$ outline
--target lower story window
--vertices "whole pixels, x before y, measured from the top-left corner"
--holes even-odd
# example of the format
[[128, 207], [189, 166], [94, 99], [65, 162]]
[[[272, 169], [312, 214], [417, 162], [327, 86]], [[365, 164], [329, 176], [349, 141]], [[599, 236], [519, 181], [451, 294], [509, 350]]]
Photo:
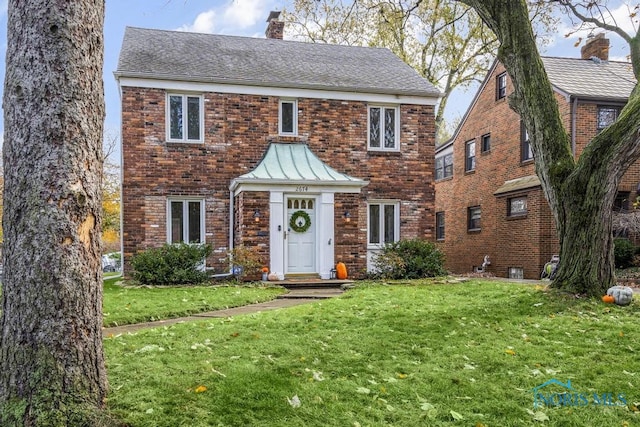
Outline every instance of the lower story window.
[[477, 206], [468, 208], [468, 231], [477, 231], [481, 229], [481, 210], [480, 206]]
[[436, 239], [439, 240], [444, 240], [445, 236], [445, 212], [436, 212]]
[[399, 239], [399, 204], [396, 202], [371, 202], [368, 208], [368, 223], [369, 227], [368, 234], [368, 243], [373, 244], [382, 245], [394, 242]]
[[508, 199], [507, 210], [507, 216], [511, 217], [518, 216], [523, 216], [527, 214], [527, 196], [522, 196], [520, 197], [514, 197]]
[[200, 199], [170, 199], [168, 203], [168, 216], [167, 239], [169, 243], [204, 243], [204, 200]]
[[508, 275], [510, 279], [523, 279], [524, 275], [523, 268], [519, 267], [509, 267], [508, 271]]

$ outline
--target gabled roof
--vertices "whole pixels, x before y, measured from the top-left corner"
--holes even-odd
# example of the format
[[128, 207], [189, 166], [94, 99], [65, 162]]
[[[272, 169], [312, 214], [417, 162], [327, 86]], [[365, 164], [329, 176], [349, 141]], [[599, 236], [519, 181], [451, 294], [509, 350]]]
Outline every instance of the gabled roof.
[[266, 184], [271, 185], [278, 184], [343, 186], [354, 187], [364, 187], [368, 182], [337, 171], [318, 158], [309, 148], [307, 144], [301, 143], [271, 143], [261, 161], [251, 172], [241, 175], [233, 180], [230, 187], [232, 191], [240, 184]]
[[625, 62], [603, 61], [596, 58], [587, 60], [571, 58], [542, 57], [544, 66], [550, 81], [555, 88], [569, 95], [583, 99], [604, 100], [626, 102], [637, 82], [634, 76], [631, 64]]
[[[623, 103], [627, 101], [636, 83], [631, 64], [626, 62], [610, 61], [604, 61], [597, 59], [588, 59], [549, 57], [541, 57], [549, 79], [554, 89], [566, 95], [582, 99]], [[473, 99], [453, 135], [448, 141], [436, 147], [436, 153], [439, 153], [453, 143], [474, 106], [479, 96], [488, 84], [488, 80], [493, 73], [499, 61], [495, 60], [486, 75], [484, 80], [476, 92]]]
[[116, 77], [130, 77], [212, 83], [339, 91], [431, 97], [439, 98], [440, 92], [388, 49], [334, 45], [273, 39], [267, 39], [158, 30], [127, 27], [120, 54]]

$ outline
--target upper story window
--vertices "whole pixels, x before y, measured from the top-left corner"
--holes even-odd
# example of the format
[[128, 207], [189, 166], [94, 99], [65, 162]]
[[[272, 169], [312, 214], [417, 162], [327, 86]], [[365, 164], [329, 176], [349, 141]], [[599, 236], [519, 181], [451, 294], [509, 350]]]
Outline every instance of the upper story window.
[[465, 143], [465, 171], [469, 172], [470, 171], [474, 171], [476, 166], [475, 159], [476, 161], [475, 151], [476, 145], [475, 140], [470, 140]]
[[197, 95], [173, 94], [168, 94], [167, 111], [167, 127], [168, 131], [167, 140], [173, 142], [203, 142], [203, 137], [202, 130], [204, 126], [203, 96]]
[[168, 203], [167, 238], [168, 243], [204, 243], [205, 239], [204, 224], [204, 200], [200, 199], [170, 199]]
[[524, 196], [509, 198], [507, 202], [507, 217], [523, 216], [527, 214], [527, 198], [528, 197]]
[[378, 150], [399, 151], [399, 107], [368, 106], [368, 148], [371, 150]]
[[468, 207], [468, 231], [479, 231], [481, 228], [481, 210], [480, 206]]
[[506, 97], [507, 85], [507, 73], [506, 72], [499, 74], [496, 78], [496, 100], [498, 100], [502, 99]]
[[521, 162], [524, 162], [533, 159], [533, 154], [531, 146], [529, 134], [527, 130], [524, 126], [523, 122], [521, 122]]
[[481, 136], [481, 152], [484, 153], [489, 152], [491, 149], [491, 136], [489, 133]]
[[399, 240], [399, 204], [396, 202], [371, 202], [368, 207], [368, 243], [371, 245], [382, 245], [395, 242]]
[[436, 240], [444, 240], [445, 238], [445, 212], [436, 212]]
[[598, 132], [602, 130], [615, 122], [620, 112], [620, 108], [613, 106], [599, 106], [597, 110], [597, 128]]
[[438, 180], [453, 176], [453, 155], [454, 154], [450, 153], [436, 158], [436, 180]]
[[298, 115], [297, 100], [281, 100], [279, 103], [279, 135], [297, 135], [298, 119]]

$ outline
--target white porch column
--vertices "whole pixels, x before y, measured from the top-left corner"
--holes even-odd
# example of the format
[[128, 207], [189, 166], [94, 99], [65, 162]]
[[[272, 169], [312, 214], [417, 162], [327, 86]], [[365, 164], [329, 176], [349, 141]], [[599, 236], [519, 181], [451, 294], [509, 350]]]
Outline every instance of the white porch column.
[[284, 274], [285, 265], [284, 254], [284, 233], [287, 225], [283, 223], [285, 218], [284, 203], [284, 193], [281, 191], [270, 191], [270, 214], [269, 219], [270, 235], [270, 272]]
[[335, 227], [334, 220], [334, 193], [326, 192], [322, 192], [319, 198], [319, 203], [317, 215], [317, 224], [319, 225], [318, 234], [318, 268], [321, 279], [330, 279], [330, 270], [334, 268]]

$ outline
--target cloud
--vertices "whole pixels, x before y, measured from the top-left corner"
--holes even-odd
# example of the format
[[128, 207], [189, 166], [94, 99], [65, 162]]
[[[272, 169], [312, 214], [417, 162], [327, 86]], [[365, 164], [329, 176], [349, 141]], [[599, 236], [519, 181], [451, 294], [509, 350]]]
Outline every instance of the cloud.
[[267, 16], [267, 2], [263, 0], [234, 0], [226, 5], [223, 15], [226, 23], [241, 29], [247, 28], [253, 26], [260, 20], [266, 20]]
[[208, 10], [197, 15], [197, 16], [192, 24], [184, 25], [176, 29], [179, 31], [191, 32], [206, 33], [213, 33], [216, 28], [216, 12], [213, 10]]

